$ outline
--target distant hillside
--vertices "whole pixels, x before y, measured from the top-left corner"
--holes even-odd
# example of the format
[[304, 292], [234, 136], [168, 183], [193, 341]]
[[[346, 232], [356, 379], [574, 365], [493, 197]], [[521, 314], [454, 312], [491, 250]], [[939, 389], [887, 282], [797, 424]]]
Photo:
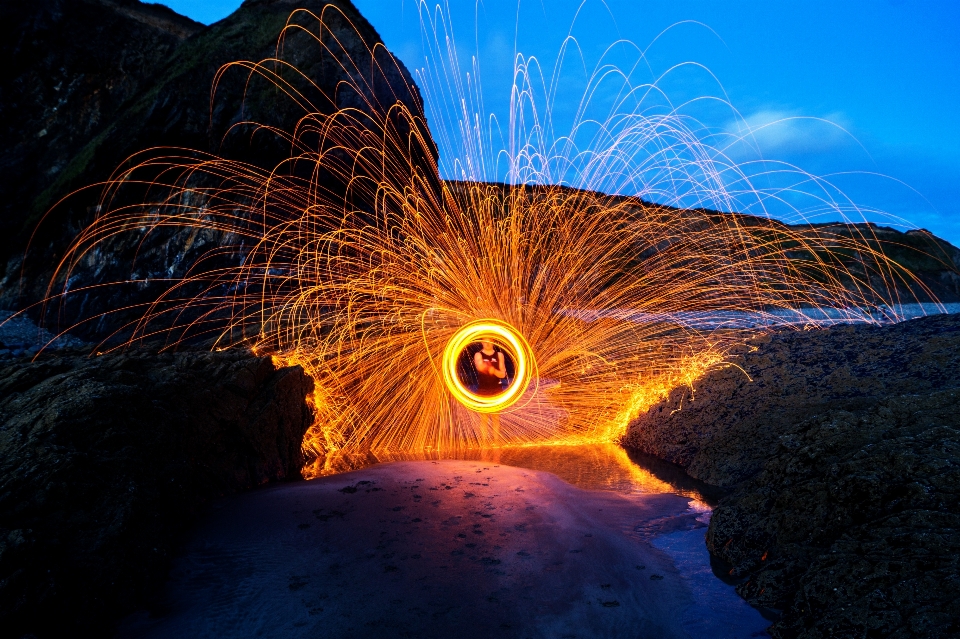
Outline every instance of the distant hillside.
[[[844, 224], [812, 224], [811, 229], [821, 234], [829, 232], [841, 237], [854, 237], [865, 239], [871, 248], [882, 252], [898, 264], [914, 273], [941, 303], [960, 303], [960, 249], [924, 229], [901, 231], [872, 223]], [[843, 257], [847, 263], [854, 263], [858, 256], [850, 254]], [[922, 291], [913, 291], [921, 298], [927, 297]], [[793, 228], [804, 228], [796, 224]]]
[[[548, 190], [572, 194], [583, 193], [590, 202], [606, 201], [615, 206], [626, 205], [644, 209], [648, 215], [662, 216], [664, 222], [694, 230], [691, 224], [709, 224], [719, 226], [735, 226], [755, 241], [779, 251], [796, 266], [823, 260], [871, 283], [878, 290], [890, 290], [902, 303], [938, 301], [944, 303], [960, 303], [960, 249], [924, 229], [901, 231], [871, 222], [849, 223], [838, 222], [801, 224], [789, 224], [770, 218], [734, 213], [726, 213], [705, 209], [683, 209], [650, 203], [634, 197], [612, 196], [565, 187], [523, 186], [523, 190], [532, 196]], [[862, 251], [881, 253], [901, 268], [911, 272], [920, 282], [909, 282], [894, 278], [888, 281], [877, 281], [873, 274], [868, 278], [870, 257]], [[454, 191], [463, 189], [465, 182], [447, 181]], [[511, 187], [501, 183], [489, 185], [506, 193]], [[810, 251], [811, 245], [818, 245], [830, 250]], [[855, 286], [849, 277], [841, 276], [847, 286]], [[849, 248], [855, 241], [862, 250], [858, 252]], [[656, 250], [656, 245], [638, 249], [644, 251]]]
[[[158, 147], [174, 147], [215, 154], [269, 170], [291, 156], [288, 139], [236, 123], [251, 121], [289, 132], [305, 111], [266, 80], [249, 81], [248, 71], [237, 66], [219, 78], [212, 101], [211, 86], [221, 66], [239, 60], [260, 61], [277, 55], [277, 38], [295, 8], [304, 7], [326, 19], [321, 35], [326, 51], [304, 32], [287, 32], [281, 55], [315, 84], [284, 75], [315, 109], [328, 114], [345, 106], [385, 110], [398, 102], [423, 117], [423, 102], [408, 70], [381, 46], [374, 60], [370, 52], [382, 39], [348, 0], [246, 0], [234, 14], [207, 28], [163, 7], [130, 0], [41, 0], [0, 5], [0, 49], [8, 63], [0, 82], [0, 243], [0, 309], [22, 309], [44, 298], [53, 270], [78, 232], [95, 217], [102, 189], [88, 188], [53, 206], [71, 192], [107, 179], [133, 154]], [[110, 249], [78, 266], [69, 284], [72, 291], [84, 285], [141, 280], [135, 285], [105, 287], [71, 296], [70, 306], [45, 309], [66, 329], [82, 316], [97, 320], [78, 329], [87, 338], [112, 332], [141, 311], [107, 316], [105, 312], [149, 302], [164, 292], [164, 281], [180, 278], [203, 252], [233, 243], [228, 234], [166, 229], [145, 239], [135, 233], [111, 242]], [[735, 224], [746, 233], [769, 239], [795, 261], [829, 259], [856, 275], [864, 256], [840, 249], [829, 256], [814, 255], [786, 236], [786, 231], [860, 239], [916, 274], [923, 286], [901, 282], [870, 282], [879, 288], [891, 284], [905, 300], [938, 298], [944, 302], [960, 301], [960, 250], [924, 231], [901, 232], [870, 224], [789, 227], [771, 219], [698, 211], [697, 216], [721, 225]], [[225, 269], [244, 262], [243, 250], [232, 247], [217, 258]], [[679, 221], [685, 212], [635, 201], [637, 205]], [[306, 14], [293, 18], [313, 34], [318, 23]], [[128, 189], [124, 195], [133, 203], [143, 192]], [[360, 96], [348, 86], [362, 84], [369, 95]], [[27, 260], [22, 258], [32, 236]]]

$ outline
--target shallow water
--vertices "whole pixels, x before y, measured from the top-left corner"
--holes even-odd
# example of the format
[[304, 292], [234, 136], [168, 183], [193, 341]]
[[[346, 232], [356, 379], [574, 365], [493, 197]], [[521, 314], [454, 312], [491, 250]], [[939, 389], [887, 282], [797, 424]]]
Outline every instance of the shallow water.
[[548, 444], [469, 449], [459, 451], [400, 453], [384, 452], [348, 455], [332, 454], [323, 460], [312, 470], [321, 476], [343, 473], [368, 467], [380, 463], [400, 461], [431, 461], [445, 459], [486, 462], [553, 473], [568, 483], [583, 489], [610, 491], [622, 494], [673, 493], [688, 497], [707, 507], [718, 496], [710, 486], [691, 478], [675, 466], [646, 455], [629, 452], [617, 445], [609, 443], [589, 444]]
[[873, 323], [885, 325], [932, 315], [960, 313], [960, 304], [914, 303], [874, 308], [857, 308], [810, 307], [798, 309], [775, 309], [765, 312], [725, 311], [720, 310], [671, 313], [667, 314], [647, 313], [623, 309], [604, 310], [586, 309], [566, 310], [567, 314], [588, 321], [609, 318], [631, 322], [646, 323], [664, 322], [696, 330], [759, 328], [775, 326], [803, 326], [809, 324], [828, 326], [839, 324]]
[[693, 528], [660, 535], [653, 540], [653, 545], [671, 557], [683, 580], [696, 599], [696, 604], [686, 609], [681, 620], [683, 629], [693, 638], [724, 637], [769, 637], [766, 628], [771, 624], [758, 612], [737, 596], [732, 586], [721, 581], [711, 569], [709, 554], [704, 543], [705, 528]]
[[690, 477], [677, 467], [652, 457], [627, 451], [614, 444], [582, 444], [578, 445], [537, 445], [461, 451], [457, 453], [379, 454], [332, 456], [326, 460], [323, 474], [330, 475], [388, 462], [457, 459], [483, 462], [552, 473], [564, 481], [581, 489], [612, 492], [623, 495], [674, 494], [688, 498], [689, 507], [686, 513], [656, 521], [652, 526], [648, 523], [644, 530], [627, 531], [649, 540], [653, 546], [667, 554], [674, 563], [684, 584], [693, 594], [695, 602], [683, 612], [682, 625], [691, 638], [719, 638], [766, 637], [770, 621], [736, 594], [734, 586], [720, 578], [714, 571], [704, 540], [713, 505], [719, 496], [715, 489]]

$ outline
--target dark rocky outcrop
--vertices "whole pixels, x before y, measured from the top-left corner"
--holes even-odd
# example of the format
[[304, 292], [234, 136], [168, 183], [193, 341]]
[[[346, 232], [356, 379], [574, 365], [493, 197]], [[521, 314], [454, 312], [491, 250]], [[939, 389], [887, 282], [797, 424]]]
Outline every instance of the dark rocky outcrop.
[[624, 444], [679, 464], [693, 476], [729, 490], [714, 512], [706, 540], [713, 555], [731, 564], [731, 574], [743, 578], [737, 591], [753, 604], [783, 611], [771, 632], [776, 637], [835, 637], [868, 636], [923, 637], [960, 635], [960, 351], [960, 316], [934, 316], [890, 326], [855, 326], [771, 335], [749, 345], [732, 362], [737, 365], [712, 371], [693, 384], [695, 390], [679, 389], [631, 424]]
[[303, 462], [300, 443], [313, 415], [305, 400], [314, 385], [299, 367], [277, 369], [270, 359], [235, 350], [216, 353], [157, 354], [138, 352], [91, 357], [61, 353], [0, 365], [0, 627], [4, 636], [61, 636], [82, 631], [89, 636], [106, 636], [114, 619], [144, 602], [162, 581], [169, 559], [199, 506], [214, 497], [274, 481], [300, 479]]
[[792, 331], [764, 336], [750, 342], [724, 366], [707, 373], [690, 387], [676, 388], [668, 398], [631, 423], [623, 443], [681, 466], [692, 476], [716, 486], [729, 487], [759, 472], [770, 453], [778, 447], [783, 430], [829, 410], [864, 411], [893, 395], [925, 395], [945, 389], [960, 388], [960, 315], [939, 315], [883, 327], [863, 325], [840, 325], [827, 330]]
[[711, 552], [732, 565], [732, 575], [747, 577], [737, 591], [754, 605], [785, 610], [773, 634], [777, 637], [943, 637], [960, 635], [960, 419], [960, 390], [955, 389], [927, 394], [892, 396], [863, 411], [832, 410], [787, 429], [760, 473], [736, 488], [716, 509], [706, 541]]
[[[174, 152], [186, 160], [210, 153], [268, 171], [291, 158], [291, 141], [259, 125], [290, 133], [306, 112], [331, 113], [345, 106], [380, 115], [398, 103], [422, 117], [422, 101], [408, 71], [383, 46], [378, 34], [348, 0], [248, 0], [232, 15], [206, 29], [165, 9], [131, 0], [43, 0], [14, 11], [23, 34], [16, 42], [26, 43], [12, 53], [20, 62], [0, 84], [0, 94], [11, 117], [0, 153], [0, 166], [17, 164], [19, 173], [0, 171], [0, 190], [8, 197], [0, 214], [9, 244], [0, 254], [6, 270], [0, 277], [0, 307], [22, 309], [45, 298], [55, 268], [80, 230], [95, 219], [103, 192], [101, 187], [83, 188], [113, 177], [127, 159], [146, 150], [135, 163]], [[67, 329], [83, 318], [96, 317], [98, 322], [76, 326], [88, 338], [107, 335], [143, 309], [106, 316], [102, 313], [157, 299], [170, 281], [182, 277], [201, 254], [225, 245], [217, 266], [225, 268], [243, 263], [245, 253], [230, 233], [197, 232], [188, 228], [153, 232], [148, 239], [132, 232], [111, 242], [109, 250], [86, 259], [72, 274], [69, 287], [140, 280], [151, 284], [117, 285], [75, 296], [76, 307], [45, 309]], [[300, 93], [295, 101], [272, 82], [250, 73], [250, 65], [235, 65], [218, 77], [221, 66], [238, 61], [256, 62], [278, 56], [305, 74], [305, 79], [278, 64], [265, 65]], [[111, 194], [113, 207], [127, 202], [162, 201], [170, 194], [129, 187]], [[278, 39], [288, 20], [304, 28], [288, 30], [278, 49]], [[136, 175], [149, 182], [154, 176], [145, 168]], [[290, 15], [297, 8], [306, 8], [325, 23], [305, 12]], [[71, 15], [85, 12], [88, 17], [71, 22]]]
[[[145, 4], [132, 0], [37, 0], [29, 2], [7, 2], [0, 4], [0, 54], [5, 64], [0, 80], [0, 191], [4, 196], [0, 202], [0, 277], [4, 273], [9, 257], [23, 250], [25, 235], [49, 207], [70, 188], [82, 186], [74, 179], [52, 190], [87, 145], [112, 126], [124, 107], [141, 95], [167, 63], [175, 50], [189, 37], [205, 28], [161, 5]], [[86, 174], [81, 177], [95, 182], [106, 175]]]

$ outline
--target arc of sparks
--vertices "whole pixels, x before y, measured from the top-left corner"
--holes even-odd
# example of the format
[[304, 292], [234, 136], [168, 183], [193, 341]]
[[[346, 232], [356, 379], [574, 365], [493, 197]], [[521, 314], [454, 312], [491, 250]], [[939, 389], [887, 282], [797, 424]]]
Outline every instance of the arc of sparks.
[[[468, 409], [481, 413], [498, 413], [506, 410], [518, 402], [528, 389], [532, 380], [537, 379], [536, 363], [533, 351], [528, 343], [519, 332], [507, 323], [494, 319], [481, 319], [470, 323], [458, 330], [449, 340], [443, 352], [442, 365], [443, 378], [447, 389], [453, 397]], [[504, 392], [491, 396], [479, 395], [468, 388], [461, 379], [458, 370], [460, 356], [467, 347], [487, 336], [496, 336], [516, 365], [515, 379]]]
[[[355, 94], [370, 100], [365, 110], [349, 106], [327, 114], [292, 87], [307, 76], [273, 71], [276, 60], [228, 65], [281, 88], [304, 112], [292, 133], [263, 128], [290, 143], [291, 157], [270, 171], [229, 159], [172, 152], [165, 157], [138, 157], [107, 186], [99, 216], [77, 236], [50, 285], [60, 296], [81, 299], [109, 283], [70, 287], [75, 274], [109, 255], [115, 242], [134, 236], [145, 253], [156, 244], [210, 245], [128, 324], [129, 339], [113, 348], [165, 336], [169, 348], [200, 335], [215, 338], [217, 348], [237, 342], [304, 368], [316, 381], [316, 419], [303, 444], [312, 460], [329, 451], [404, 451], [478, 446], [486, 442], [480, 422], [485, 412], [503, 412], [498, 443], [610, 441], [624, 432], [628, 420], [678, 386], [689, 383], [751, 337], [788, 322], [806, 308], [830, 308], [835, 320], [895, 319], [899, 284], [922, 285], [910, 272], [887, 257], [869, 229], [794, 228], [771, 219], [698, 208], [707, 204], [732, 210], [739, 197], [759, 202], [786, 197], [781, 189], [765, 192], [673, 111], [663, 116], [641, 103], [602, 122], [588, 149], [543, 140], [544, 129], [517, 118], [509, 153], [511, 185], [484, 181], [483, 168], [495, 156], [469, 112], [457, 126], [438, 126], [437, 139], [449, 140], [457, 129], [462, 153], [441, 170], [422, 117], [399, 103], [381, 104], [369, 97], [371, 84], [339, 42], [320, 36], [328, 6], [320, 16], [296, 10], [283, 33], [298, 31], [356, 79]], [[465, 345], [482, 333], [496, 333], [509, 347], [518, 367], [517, 381], [500, 398], [480, 398], [456, 377], [456, 360]], [[420, 81], [428, 100], [442, 90], [475, 91], [428, 75]], [[572, 187], [553, 184], [551, 175], [559, 165], [578, 179]], [[516, 110], [535, 111], [529, 77]], [[609, 193], [634, 192], [635, 197], [600, 192], [605, 179], [617, 181]], [[138, 201], [122, 195], [139, 184], [145, 191]], [[453, 58], [437, 72], [460, 73]], [[244, 256], [240, 263], [223, 263], [231, 252]], [[677, 206], [653, 204], [640, 196], [670, 201]], [[294, 18], [317, 22], [312, 30], [294, 22]], [[653, 94], [629, 86], [626, 95]]]

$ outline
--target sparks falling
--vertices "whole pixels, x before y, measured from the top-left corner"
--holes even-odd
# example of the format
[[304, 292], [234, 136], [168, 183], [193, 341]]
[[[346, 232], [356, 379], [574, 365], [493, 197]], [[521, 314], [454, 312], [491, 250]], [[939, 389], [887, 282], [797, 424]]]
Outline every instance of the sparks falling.
[[[281, 36], [276, 58], [228, 65], [217, 75], [242, 72], [274, 84], [278, 100], [290, 100], [303, 112], [292, 131], [264, 130], [289, 144], [291, 158], [270, 171], [232, 159], [169, 149], [133, 157], [108, 184], [97, 219], [79, 234], [51, 283], [50, 298], [78, 293], [65, 287], [79, 264], [97, 260], [119, 236], [168, 232], [192, 242], [201, 233], [216, 241], [129, 326], [124, 345], [163, 337], [167, 348], [207, 335], [217, 349], [237, 344], [305, 368], [315, 381], [316, 420], [303, 445], [311, 460], [331, 451], [416, 451], [541, 442], [614, 441], [632, 418], [678, 385], [690, 383], [750, 337], [779, 325], [805, 307], [830, 308], [838, 318], [893, 317], [899, 284], [920, 285], [910, 273], [887, 258], [870, 236], [788, 226], [768, 218], [716, 212], [774, 195], [754, 187], [744, 170], [698, 136], [693, 125], [675, 112], [659, 113], [644, 103], [642, 87], [628, 87], [606, 120], [589, 119], [585, 107], [563, 144], [549, 139], [526, 61], [518, 59], [508, 149], [492, 148], [474, 103], [476, 73], [460, 75], [455, 49], [424, 13], [438, 63], [420, 74], [425, 99], [460, 103], [461, 117], [455, 124], [434, 118], [434, 136], [461, 156], [438, 158], [423, 115], [373, 89], [369, 59], [355, 61], [324, 26], [335, 6], [320, 15], [295, 10]], [[444, 374], [444, 350], [460, 329], [482, 319], [508, 325], [523, 339], [536, 375], [501, 416], [496, 442]], [[329, 113], [312, 103], [301, 88], [314, 83], [284, 59], [283, 42], [291, 33], [306, 34], [350, 76], [361, 103]], [[147, 195], [142, 201], [127, 203], [121, 193], [139, 183]], [[496, 159], [507, 164], [505, 184], [488, 180]], [[598, 72], [588, 81], [587, 98], [608, 74]], [[753, 317], [753, 323], [723, 319]], [[242, 262], [223, 259], [241, 253]], [[857, 269], [845, 257], [856, 254]]]

